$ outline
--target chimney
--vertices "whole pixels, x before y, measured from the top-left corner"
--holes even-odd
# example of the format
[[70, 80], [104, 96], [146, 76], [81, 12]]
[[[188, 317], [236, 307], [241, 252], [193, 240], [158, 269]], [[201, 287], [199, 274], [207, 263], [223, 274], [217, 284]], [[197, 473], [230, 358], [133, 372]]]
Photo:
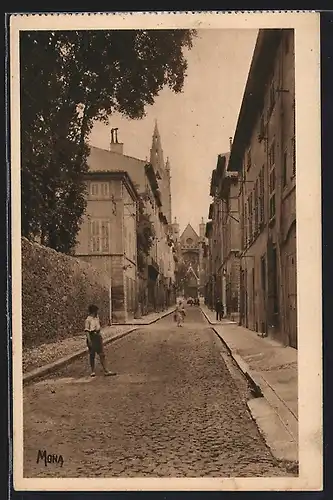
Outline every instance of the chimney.
[[112, 128], [111, 130], [111, 134], [110, 151], [113, 152], [121, 154], [123, 154], [123, 148], [124, 144], [119, 142], [118, 141], [118, 128]]
[[231, 152], [232, 146], [232, 137], [229, 137], [230, 152]]

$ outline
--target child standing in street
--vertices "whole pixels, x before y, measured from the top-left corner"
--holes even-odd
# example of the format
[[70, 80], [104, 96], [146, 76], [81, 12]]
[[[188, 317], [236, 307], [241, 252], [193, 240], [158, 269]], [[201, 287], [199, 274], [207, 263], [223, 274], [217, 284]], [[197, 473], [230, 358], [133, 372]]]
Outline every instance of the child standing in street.
[[88, 316], [85, 321], [85, 331], [87, 340], [87, 344], [89, 351], [89, 357], [91, 369], [91, 377], [95, 377], [95, 355], [98, 354], [102, 365], [105, 376], [116, 375], [110, 372], [109, 372], [106, 366], [104, 349], [103, 344], [103, 339], [102, 339], [100, 322], [98, 314], [98, 307], [94, 305], [90, 305], [88, 311]]
[[185, 309], [181, 301], [180, 301], [176, 308], [175, 313], [175, 320], [177, 323], [177, 327], [182, 327], [182, 323], [184, 322], [184, 318], [186, 314], [185, 311]]

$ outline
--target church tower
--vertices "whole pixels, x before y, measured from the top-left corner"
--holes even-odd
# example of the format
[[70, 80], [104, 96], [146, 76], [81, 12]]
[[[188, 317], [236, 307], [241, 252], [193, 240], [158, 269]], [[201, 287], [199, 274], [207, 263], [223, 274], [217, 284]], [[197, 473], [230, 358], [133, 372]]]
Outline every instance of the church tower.
[[163, 152], [161, 144], [161, 140], [158, 128], [157, 121], [156, 119], [153, 135], [152, 142], [152, 146], [150, 150], [150, 162], [152, 165], [157, 176], [157, 178], [161, 177], [162, 173], [164, 169], [164, 161]]
[[179, 241], [179, 223], [177, 221], [176, 216], [174, 219], [174, 223], [172, 225], [172, 230], [174, 241], [177, 242]]
[[166, 216], [170, 225], [172, 222], [172, 209], [171, 188], [171, 181], [170, 166], [170, 162], [168, 157], [166, 162], [165, 169], [165, 177], [166, 175], [165, 181], [165, 185], [167, 193], [168, 199], [166, 205]]
[[157, 178], [161, 193], [162, 204], [162, 208], [163, 212], [167, 219], [169, 224], [172, 224], [171, 199], [171, 186], [170, 163], [168, 158], [166, 162], [164, 162], [164, 156], [162, 147], [160, 134], [158, 128], [157, 121], [156, 119], [152, 140], [152, 146], [150, 150], [150, 162], [154, 169]]
[[203, 217], [202, 216], [201, 223], [199, 225], [199, 232], [200, 240], [203, 241], [204, 241], [205, 237], [205, 231], [206, 225], [205, 225]]

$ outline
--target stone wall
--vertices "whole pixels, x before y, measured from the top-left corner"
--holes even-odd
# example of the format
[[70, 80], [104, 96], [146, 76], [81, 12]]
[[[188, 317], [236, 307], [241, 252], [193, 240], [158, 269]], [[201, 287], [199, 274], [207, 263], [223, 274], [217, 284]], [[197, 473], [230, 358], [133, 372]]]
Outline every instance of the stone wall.
[[88, 263], [76, 258], [65, 255], [22, 238], [22, 311], [23, 345], [30, 346], [52, 341], [81, 333], [84, 329], [84, 322], [89, 304], [95, 304], [99, 307], [102, 327], [109, 324], [109, 280], [105, 274]]

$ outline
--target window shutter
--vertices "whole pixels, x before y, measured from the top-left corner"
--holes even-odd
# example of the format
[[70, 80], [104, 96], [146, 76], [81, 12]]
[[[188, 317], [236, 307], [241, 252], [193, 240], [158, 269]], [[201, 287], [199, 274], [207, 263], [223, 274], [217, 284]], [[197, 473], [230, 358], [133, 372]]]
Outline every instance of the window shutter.
[[244, 213], [244, 247], [247, 247], [248, 241], [247, 226], [248, 222], [247, 213], [247, 202], [245, 202]]
[[263, 223], [264, 221], [264, 213], [265, 199], [265, 195], [264, 176], [264, 166], [263, 166], [260, 173], [260, 223]]
[[109, 221], [102, 221], [100, 222], [101, 228], [101, 252], [104, 253], [108, 253], [109, 251]]
[[259, 187], [258, 180], [257, 178], [255, 185], [255, 233], [257, 234], [258, 229], [259, 225], [259, 192], [258, 185]]
[[248, 208], [249, 226], [249, 242], [253, 241], [252, 240], [253, 230], [252, 222], [253, 224], [253, 211], [252, 196], [252, 192], [251, 192], [248, 199]]
[[108, 182], [105, 182], [101, 183], [101, 192], [103, 197], [108, 197], [109, 195], [109, 184]]
[[90, 194], [93, 196], [98, 196], [99, 191], [98, 187], [99, 187], [98, 183], [92, 182], [90, 185]]
[[100, 234], [99, 221], [95, 220], [91, 221], [91, 247], [92, 253], [96, 253], [100, 252]]
[[283, 162], [282, 179], [282, 183], [283, 187], [285, 187], [287, 183], [287, 153], [286, 150], [283, 154]]

